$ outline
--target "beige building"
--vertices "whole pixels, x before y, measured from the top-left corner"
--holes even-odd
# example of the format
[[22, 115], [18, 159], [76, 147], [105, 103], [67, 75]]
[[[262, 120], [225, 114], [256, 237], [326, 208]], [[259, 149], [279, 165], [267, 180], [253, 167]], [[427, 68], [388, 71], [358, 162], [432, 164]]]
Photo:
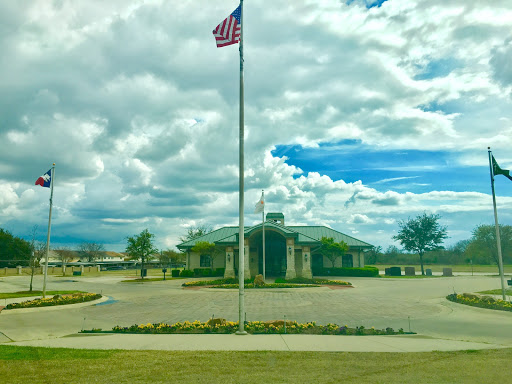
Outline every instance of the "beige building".
[[[324, 268], [332, 267], [331, 261], [318, 252], [322, 237], [333, 238], [335, 242], [345, 241], [350, 249], [341, 257], [337, 259], [334, 267], [364, 267], [364, 251], [370, 249], [372, 245], [327, 227], [323, 226], [285, 226], [283, 213], [268, 213], [265, 222], [265, 263], [263, 263], [263, 236], [262, 223], [251, 227], [246, 227], [244, 231], [244, 238], [245, 246], [244, 253], [245, 277], [250, 278], [263, 273], [263, 264], [265, 264], [265, 277], [284, 277], [288, 279], [300, 276], [309, 278], [324, 271]], [[207, 234], [178, 245], [178, 249], [186, 252], [186, 269], [193, 270], [199, 268], [224, 268], [224, 277], [235, 277], [238, 272], [239, 230], [237, 226], [231, 226], [218, 229]], [[219, 251], [214, 255], [202, 254], [191, 251], [197, 242], [207, 242], [216, 244]]]

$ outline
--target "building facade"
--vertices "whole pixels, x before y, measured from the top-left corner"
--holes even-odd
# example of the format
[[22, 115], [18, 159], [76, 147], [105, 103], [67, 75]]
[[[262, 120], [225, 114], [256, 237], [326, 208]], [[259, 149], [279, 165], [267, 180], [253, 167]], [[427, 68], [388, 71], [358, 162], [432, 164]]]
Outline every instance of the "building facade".
[[[265, 233], [265, 252], [263, 252], [263, 223], [244, 229], [244, 274], [246, 278], [251, 278], [258, 274], [262, 274], [265, 265], [265, 277], [283, 277], [287, 279], [298, 277], [310, 278], [325, 268], [332, 267], [364, 267], [364, 251], [370, 249], [372, 245], [327, 227], [323, 226], [285, 226], [283, 213], [267, 213], [264, 227]], [[235, 277], [238, 273], [239, 238], [237, 225], [221, 228], [189, 241], [180, 244], [176, 247], [186, 253], [186, 269], [193, 270], [199, 268], [224, 268], [224, 277]], [[335, 242], [345, 241], [350, 247], [343, 257], [338, 258], [333, 266], [330, 260], [319, 253], [322, 237], [333, 238]], [[216, 251], [211, 254], [200, 254], [191, 250], [197, 242], [208, 242], [216, 245]]]

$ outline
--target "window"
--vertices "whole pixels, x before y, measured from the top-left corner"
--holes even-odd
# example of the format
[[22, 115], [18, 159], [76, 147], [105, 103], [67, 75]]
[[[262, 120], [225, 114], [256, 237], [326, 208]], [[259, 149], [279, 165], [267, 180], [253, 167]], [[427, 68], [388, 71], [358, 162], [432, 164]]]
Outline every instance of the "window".
[[350, 254], [346, 254], [342, 256], [342, 267], [347, 267], [352, 268], [353, 266], [353, 256]]
[[200, 255], [200, 267], [210, 267], [211, 265], [211, 259], [210, 255]]

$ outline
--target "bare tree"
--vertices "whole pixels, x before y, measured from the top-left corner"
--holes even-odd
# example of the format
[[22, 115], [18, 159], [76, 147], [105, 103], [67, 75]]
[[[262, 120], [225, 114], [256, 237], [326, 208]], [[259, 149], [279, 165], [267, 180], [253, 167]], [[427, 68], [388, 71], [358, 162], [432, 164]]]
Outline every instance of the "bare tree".
[[79, 249], [80, 254], [86, 257], [88, 262], [92, 262], [100, 258], [104, 252], [104, 248], [103, 244], [101, 244], [93, 242], [82, 242], [84, 243], [80, 244]]
[[35, 273], [35, 269], [40, 265], [40, 261], [44, 254], [46, 249], [46, 243], [37, 241], [35, 240], [37, 232], [38, 226], [34, 225], [31, 232], [31, 241], [30, 245], [31, 251], [31, 256], [29, 261], [29, 265], [31, 273], [30, 284], [29, 291], [32, 292], [33, 288], [33, 278]]
[[211, 232], [213, 228], [209, 225], [203, 224], [205, 225], [199, 225], [188, 229], [187, 233], [183, 236], [182, 235], [179, 239], [182, 243], [196, 238], [204, 235]]

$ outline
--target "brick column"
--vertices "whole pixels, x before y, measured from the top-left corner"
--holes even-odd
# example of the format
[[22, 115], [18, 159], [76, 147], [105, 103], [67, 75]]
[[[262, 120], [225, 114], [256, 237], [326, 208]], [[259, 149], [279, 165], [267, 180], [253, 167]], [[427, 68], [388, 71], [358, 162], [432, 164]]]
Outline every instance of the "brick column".
[[232, 247], [226, 247], [225, 269], [224, 279], [225, 278], [233, 278], [235, 277], [234, 266], [234, 252]]
[[303, 247], [302, 250], [302, 259], [303, 257], [302, 264], [302, 277], [308, 278], [312, 278], [311, 264], [311, 260], [310, 247]]
[[294, 240], [293, 238], [289, 238], [286, 242], [287, 265], [285, 279], [291, 279], [296, 277], [295, 264], [295, 259]]

